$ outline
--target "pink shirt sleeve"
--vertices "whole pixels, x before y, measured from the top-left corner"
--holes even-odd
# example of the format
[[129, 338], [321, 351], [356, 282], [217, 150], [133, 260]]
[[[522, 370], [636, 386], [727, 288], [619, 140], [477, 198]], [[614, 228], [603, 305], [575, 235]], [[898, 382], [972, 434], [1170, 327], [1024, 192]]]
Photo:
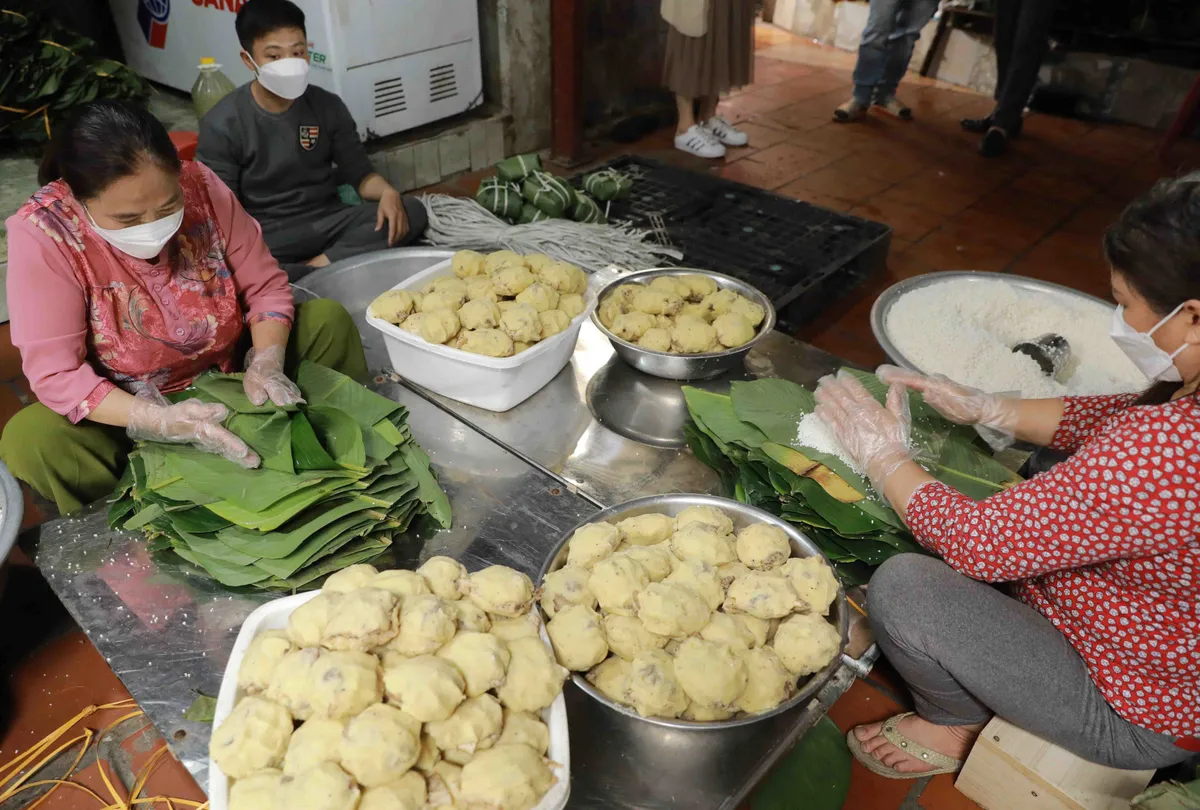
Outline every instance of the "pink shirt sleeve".
[[226, 243], [226, 259], [240, 296], [247, 323], [252, 324], [264, 320], [279, 320], [290, 325], [294, 315], [293, 297], [286, 275], [272, 255], [264, 242], [259, 224], [247, 214], [230, 189], [207, 167], [197, 163], [202, 172], [216, 216], [217, 226]]
[[39, 402], [78, 423], [116, 386], [97, 373], [87, 360], [87, 336], [89, 332], [86, 298], [62, 246], [36, 225], [23, 217], [14, 216], [7, 220], [9, 262], [7, 280], [7, 290], [13, 342], [21, 352], [23, 372]]

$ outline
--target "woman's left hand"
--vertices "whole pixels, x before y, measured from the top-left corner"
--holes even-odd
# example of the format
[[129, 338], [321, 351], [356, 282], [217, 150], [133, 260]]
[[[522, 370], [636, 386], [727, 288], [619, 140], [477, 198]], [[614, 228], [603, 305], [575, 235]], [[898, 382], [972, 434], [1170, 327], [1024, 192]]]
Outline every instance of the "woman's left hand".
[[243, 383], [244, 391], [248, 399], [256, 406], [264, 405], [269, 400], [277, 406], [284, 407], [304, 402], [303, 395], [295, 384], [287, 376], [283, 368], [285, 351], [283, 345], [272, 345], [261, 351], [252, 348], [247, 356], [247, 365]]
[[886, 408], [880, 405], [853, 375], [841, 370], [836, 376], [827, 376], [821, 379], [815, 393], [817, 404], [816, 413], [828, 426], [859, 468], [866, 473], [876, 491], [882, 495], [884, 480], [913, 457], [909, 446], [910, 416], [905, 388], [897, 383], [889, 387]]

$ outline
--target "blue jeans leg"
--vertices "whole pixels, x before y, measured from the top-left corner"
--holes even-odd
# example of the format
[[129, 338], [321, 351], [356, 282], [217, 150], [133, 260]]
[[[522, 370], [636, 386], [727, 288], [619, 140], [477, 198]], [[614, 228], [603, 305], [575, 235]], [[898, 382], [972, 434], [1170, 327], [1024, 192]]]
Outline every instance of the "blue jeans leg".
[[888, 59], [881, 79], [875, 90], [875, 101], [881, 103], [885, 102], [894, 96], [900, 82], [906, 74], [912, 55], [914, 46], [922, 31], [937, 10], [938, 4], [937, 0], [911, 0], [899, 10], [896, 19], [896, 24], [889, 38]]
[[864, 105], [871, 104], [877, 86], [883, 81], [889, 60], [889, 39], [895, 27], [897, 18], [907, 0], [871, 0], [867, 22], [862, 33], [857, 60], [853, 75], [855, 100]]

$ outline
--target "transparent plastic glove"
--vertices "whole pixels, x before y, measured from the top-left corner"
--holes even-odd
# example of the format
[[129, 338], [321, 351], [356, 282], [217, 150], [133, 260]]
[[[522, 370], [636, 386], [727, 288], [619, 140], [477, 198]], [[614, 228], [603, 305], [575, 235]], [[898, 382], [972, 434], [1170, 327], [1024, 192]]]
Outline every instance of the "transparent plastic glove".
[[244, 391], [251, 403], [257, 406], [264, 405], [268, 399], [275, 405], [282, 407], [305, 402], [299, 388], [286, 376], [283, 368], [285, 351], [283, 346], [275, 345], [261, 351], [252, 348], [248, 353], [246, 359], [246, 369], [243, 382]]
[[876, 492], [882, 497], [886, 479], [913, 456], [909, 443], [911, 419], [905, 388], [896, 384], [889, 388], [886, 407], [879, 404], [856, 378], [842, 370], [837, 376], [827, 376], [821, 379], [815, 393], [817, 404], [816, 413], [826, 424], [860, 470], [864, 471]]
[[139, 392], [129, 410], [127, 426], [127, 433], [132, 439], [191, 445], [203, 451], [221, 456], [232, 462], [248, 469], [257, 468], [262, 460], [239, 438], [221, 425], [229, 413], [225, 405], [209, 404], [193, 398], [171, 405], [154, 387]]
[[882, 365], [875, 371], [880, 380], [890, 385], [901, 385], [921, 393], [925, 401], [947, 419], [958, 424], [977, 426], [980, 434], [996, 450], [1001, 450], [1012, 444], [1019, 418], [1015, 399], [982, 391], [956, 382], [941, 374], [927, 375], [889, 365]]

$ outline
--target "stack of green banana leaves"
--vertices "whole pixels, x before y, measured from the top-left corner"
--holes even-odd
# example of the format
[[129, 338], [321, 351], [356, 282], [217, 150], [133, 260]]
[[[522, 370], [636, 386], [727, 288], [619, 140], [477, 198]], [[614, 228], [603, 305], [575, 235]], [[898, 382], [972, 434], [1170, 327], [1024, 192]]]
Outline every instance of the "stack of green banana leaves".
[[378, 556], [421, 515], [428, 514], [445, 528], [451, 524], [450, 504], [430, 468], [430, 460], [409, 434], [406, 409], [333, 370], [303, 361], [294, 379], [306, 402], [297, 407], [253, 406], [243, 392], [241, 375], [207, 373], [174, 399], [193, 398], [225, 404], [231, 412], [224, 426], [244, 440], [263, 459], [260, 468], [250, 470], [186, 445], [139, 441], [110, 507], [109, 526], [145, 532], [154, 550], [170, 550], [226, 586], [297, 590], [334, 571]]
[[[799, 526], [826, 554], [847, 584], [864, 583], [873, 568], [897, 553], [923, 551], [894, 510], [874, 493], [867, 481], [840, 458], [797, 443], [797, 423], [816, 408], [813, 394], [801, 386], [778, 378], [732, 383], [728, 396], [686, 386], [684, 390], [692, 421], [684, 429], [694, 454], [718, 472], [728, 492], [741, 501], [765, 509]], [[1018, 483], [1021, 478], [995, 460], [970, 427], [951, 424], [914, 393], [910, 393], [911, 435], [918, 462], [937, 479], [978, 500]], [[886, 386], [870, 373], [849, 369], [881, 403], [886, 398]]]

